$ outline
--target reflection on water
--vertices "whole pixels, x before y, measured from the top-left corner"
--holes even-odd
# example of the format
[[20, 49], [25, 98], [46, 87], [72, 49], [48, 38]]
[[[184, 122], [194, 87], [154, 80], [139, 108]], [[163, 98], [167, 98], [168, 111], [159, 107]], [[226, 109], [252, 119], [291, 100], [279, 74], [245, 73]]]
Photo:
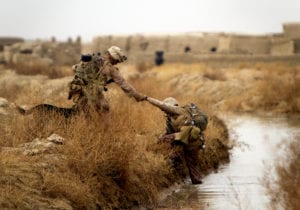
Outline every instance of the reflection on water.
[[267, 204], [270, 202], [262, 182], [266, 167], [274, 167], [274, 159], [284, 154], [283, 149], [289, 139], [298, 132], [300, 134], [300, 124], [299, 120], [292, 123], [285, 118], [256, 118], [245, 116], [231, 117], [224, 118], [230, 130], [231, 139], [237, 140], [239, 144], [231, 152], [231, 159], [230, 163], [222, 166], [217, 173], [210, 174], [203, 179], [203, 184], [196, 186], [188, 183], [178, 192], [172, 195], [172, 199], [176, 202], [176, 206], [182, 209], [264, 209], [268, 209]]

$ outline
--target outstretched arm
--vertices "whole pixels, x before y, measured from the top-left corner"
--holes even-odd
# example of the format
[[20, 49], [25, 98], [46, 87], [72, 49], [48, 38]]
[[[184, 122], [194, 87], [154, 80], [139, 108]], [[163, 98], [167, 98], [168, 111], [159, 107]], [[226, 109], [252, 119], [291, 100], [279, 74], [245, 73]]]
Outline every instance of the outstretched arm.
[[146, 99], [146, 96], [140, 93], [124, 79], [117, 68], [113, 66], [110, 70], [111, 76], [113, 80], [125, 93], [131, 97], [134, 97], [137, 101], [141, 101]]
[[178, 115], [182, 113], [182, 108], [177, 106], [175, 106], [165, 103], [162, 101], [149, 97], [147, 97], [147, 101], [153, 105], [159, 108], [163, 111], [169, 114], [176, 114]]

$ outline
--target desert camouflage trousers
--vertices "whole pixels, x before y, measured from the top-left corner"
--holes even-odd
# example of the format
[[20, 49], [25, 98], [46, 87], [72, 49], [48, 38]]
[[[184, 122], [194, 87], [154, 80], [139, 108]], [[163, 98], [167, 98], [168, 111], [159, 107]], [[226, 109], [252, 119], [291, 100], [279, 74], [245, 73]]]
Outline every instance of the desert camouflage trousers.
[[96, 111], [97, 112], [105, 112], [109, 111], [109, 104], [107, 100], [105, 98], [103, 92], [107, 89], [102, 85], [100, 85], [96, 83], [92, 83], [88, 85], [82, 85], [70, 84], [69, 99], [71, 99], [71, 98], [78, 108], [86, 113], [87, 113], [92, 110]]
[[182, 166], [184, 162], [185, 162], [189, 172], [190, 178], [193, 184], [201, 184], [202, 182], [202, 177], [200, 161], [199, 156], [199, 152], [203, 147], [204, 143], [204, 139], [203, 134], [199, 135], [199, 138], [193, 139], [189, 139], [189, 144], [185, 144], [181, 142], [177, 141], [174, 141], [175, 135], [176, 134], [167, 134], [169, 135], [165, 135], [160, 138], [160, 142], [166, 143], [172, 146], [172, 152], [170, 158], [172, 162], [173, 167], [177, 170], [182, 170]]
[[103, 94], [99, 92], [93, 100], [92, 100], [84, 95], [78, 98], [76, 104], [79, 109], [86, 113], [89, 113], [90, 111], [103, 112], [108, 112], [109, 110], [109, 104], [107, 100], [105, 98]]

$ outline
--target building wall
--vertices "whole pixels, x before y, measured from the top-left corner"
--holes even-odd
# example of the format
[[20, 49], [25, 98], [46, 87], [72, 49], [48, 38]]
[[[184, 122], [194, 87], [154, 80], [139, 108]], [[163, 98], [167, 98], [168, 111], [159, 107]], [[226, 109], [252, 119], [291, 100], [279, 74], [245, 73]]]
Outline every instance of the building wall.
[[135, 38], [136, 37], [132, 37], [130, 50], [130, 54], [141, 53], [154, 53], [157, 51], [166, 51], [168, 47], [168, 38], [166, 35], [158, 36], [147, 36], [139, 35]]
[[229, 53], [230, 51], [230, 46], [231, 40], [229, 36], [222, 36], [219, 38], [218, 47], [218, 52], [221, 53]]
[[191, 50], [188, 52], [196, 54], [211, 53], [212, 53], [212, 49], [215, 49], [216, 52], [218, 46], [219, 38], [217, 34], [204, 34], [201, 33], [197, 34], [183, 34], [175, 36], [176, 35], [170, 36], [169, 40], [169, 50], [166, 52], [173, 53], [185, 53], [185, 50], [187, 47]]
[[0, 52], [4, 50], [4, 46], [7, 45], [11, 45], [15, 43], [22, 42], [24, 42], [24, 39], [16, 37], [0, 37]]
[[295, 54], [300, 53], [300, 23], [295, 24], [283, 24], [284, 31], [283, 33], [264, 35], [247, 35], [237, 34], [215, 33], [186, 33], [167, 35], [149, 35], [139, 34], [128, 36], [100, 36], [94, 39], [92, 45], [94, 49], [99, 49], [102, 51], [113, 45], [116, 45], [122, 48], [127, 54], [132, 62], [143, 61], [154, 60], [156, 51], [164, 51], [164, 57], [174, 61], [177, 59], [191, 61], [200, 56], [204, 57], [214, 55], [235, 55], [239, 56], [248, 55], [256, 55], [260, 56], [271, 55], [276, 55], [289, 56]]
[[[207, 54], [215, 53], [250, 54], [270, 54], [271, 42], [270, 37], [266, 36], [248, 36], [234, 35], [226, 36], [218, 34], [181, 34], [179, 35], [172, 35], [150, 36], [141, 35], [123, 36], [114, 36], [116, 37], [106, 36], [98, 37], [93, 40], [93, 51], [103, 51], [113, 45], [118, 46], [129, 54], [131, 55], [138, 54], [155, 54], [156, 51], [163, 51], [166, 53], [180, 53]], [[188, 47], [188, 52], [185, 51]]]
[[219, 39], [218, 35], [204, 35], [200, 34], [192, 35], [184, 35], [162, 35], [161, 36], [155, 35], [140, 35], [108, 37], [109, 36], [101, 36], [94, 39], [92, 45], [92, 50], [100, 50], [102, 51], [110, 46], [114, 45], [118, 46], [125, 51], [130, 54], [153, 54], [157, 51], [163, 51], [166, 53], [185, 53], [186, 48], [189, 47], [189, 52], [194, 53], [212, 53], [212, 48], [216, 51], [218, 47]]
[[230, 37], [230, 43], [229, 52], [235, 54], [235, 53], [248, 54], [269, 54], [270, 52], [271, 45], [271, 41], [269, 37], [267, 36], [249, 36], [237, 35], [233, 35], [231, 36]]
[[294, 45], [294, 51], [296, 54], [300, 54], [300, 39], [295, 39], [294, 41], [293, 39]]
[[282, 39], [281, 40], [273, 39], [272, 42], [270, 54], [273, 55], [293, 55], [294, 53], [294, 41], [290, 40]]
[[283, 24], [283, 28], [284, 34], [285, 36], [291, 39], [300, 39], [300, 23], [285, 23], [287, 24]]
[[19, 63], [23, 62], [27, 59], [32, 61], [37, 60], [35, 61], [42, 60], [47, 60], [47, 64], [62, 65], [70, 65], [79, 62], [80, 58], [81, 50], [81, 43], [80, 38], [75, 41], [69, 40], [65, 42], [56, 42], [54, 38], [52, 41], [42, 41], [38, 40], [34, 41], [20, 42], [10, 45], [5, 45], [3, 54], [5, 63]]

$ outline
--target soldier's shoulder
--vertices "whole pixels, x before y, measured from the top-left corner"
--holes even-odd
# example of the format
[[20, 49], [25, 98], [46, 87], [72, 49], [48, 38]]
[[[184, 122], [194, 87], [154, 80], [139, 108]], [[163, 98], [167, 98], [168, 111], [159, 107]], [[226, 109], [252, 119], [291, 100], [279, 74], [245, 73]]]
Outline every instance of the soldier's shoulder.
[[109, 62], [108, 60], [107, 62], [103, 62], [103, 67], [109, 70], [110, 71], [119, 71], [118, 67], [117, 67]]
[[111, 66], [112, 66], [112, 65], [109, 60], [105, 57], [103, 57], [102, 60], [102, 64], [104, 67]]

